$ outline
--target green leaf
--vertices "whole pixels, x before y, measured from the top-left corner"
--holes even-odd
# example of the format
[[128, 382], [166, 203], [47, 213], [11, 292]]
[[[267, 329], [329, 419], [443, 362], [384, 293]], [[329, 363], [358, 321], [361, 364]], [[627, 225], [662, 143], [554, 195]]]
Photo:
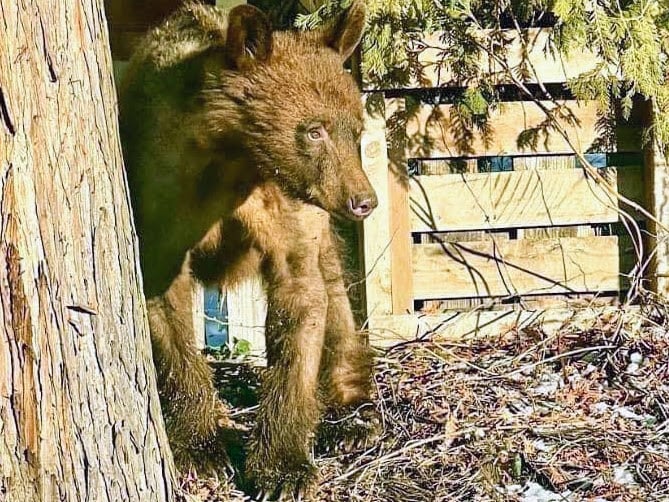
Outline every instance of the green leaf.
[[234, 358], [242, 358], [250, 355], [251, 351], [251, 344], [248, 340], [242, 339], [235, 339], [233, 343], [232, 356]]

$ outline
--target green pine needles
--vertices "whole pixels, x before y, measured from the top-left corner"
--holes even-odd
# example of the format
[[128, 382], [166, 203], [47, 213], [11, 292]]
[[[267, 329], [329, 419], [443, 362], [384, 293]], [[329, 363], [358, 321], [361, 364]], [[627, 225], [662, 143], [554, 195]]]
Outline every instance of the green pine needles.
[[[363, 44], [362, 70], [366, 88], [385, 89], [410, 86], [424, 78], [425, 69], [420, 62], [420, 52], [428, 48], [423, 43], [425, 33], [441, 32], [438, 63], [441, 71], [452, 78], [452, 84], [468, 88], [458, 103], [476, 117], [493, 109], [497, 100], [495, 85], [502, 80], [516, 84], [521, 93], [528, 91], [522, 85], [529, 80], [538, 81], [543, 94], [540, 100], [551, 100], [550, 90], [541, 85], [541, 74], [533, 67], [528, 56], [533, 27], [553, 27], [543, 48], [545, 52], [564, 57], [586, 48], [598, 56], [600, 63], [567, 81], [566, 86], [577, 100], [597, 100], [605, 110], [615, 110], [624, 118], [629, 117], [635, 96], [652, 101], [655, 113], [651, 132], [657, 143], [666, 149], [669, 144], [669, 76], [667, 56], [669, 52], [669, 0], [368, 0], [368, 29]], [[350, 0], [325, 0], [314, 13], [298, 16], [296, 26], [313, 29], [350, 4]], [[518, 39], [527, 52], [521, 51], [521, 59], [511, 55], [512, 46], [517, 51]], [[482, 60], [496, 62], [495, 71], [490, 72]], [[535, 138], [523, 138], [530, 145]]]

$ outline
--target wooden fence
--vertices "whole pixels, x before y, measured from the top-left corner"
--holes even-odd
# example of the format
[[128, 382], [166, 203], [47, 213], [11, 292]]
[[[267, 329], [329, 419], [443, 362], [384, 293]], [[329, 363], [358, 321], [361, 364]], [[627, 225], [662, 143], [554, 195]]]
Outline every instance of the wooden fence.
[[[439, 71], [439, 35], [428, 37], [419, 59], [425, 68], [420, 87], [368, 91], [366, 124], [362, 144], [363, 164], [380, 196], [379, 209], [363, 224], [368, 324], [373, 342], [383, 344], [416, 337], [432, 330], [455, 337], [499, 331], [539, 318], [561, 320], [577, 306], [616, 304], [628, 289], [643, 246], [651, 246], [661, 255], [664, 242], [647, 237], [646, 229], [659, 227], [621, 200], [620, 196], [667, 220], [656, 185], [662, 174], [657, 152], [643, 151], [640, 132], [649, 119], [643, 103], [629, 121], [615, 123], [613, 152], [601, 152], [601, 144], [611, 148], [609, 110], [600, 110], [595, 102], [576, 102], [568, 98], [548, 102], [513, 95], [492, 112], [483, 130], [463, 130], [453, 98], [464, 89], [445, 71]], [[536, 48], [545, 44], [549, 29], [543, 28], [527, 38], [538, 45], [527, 48], [532, 70], [523, 82], [561, 89], [566, 80], [594, 67], [597, 58], [585, 51], [566, 62]], [[514, 43], [505, 61], [482, 60], [494, 72], [515, 67], [517, 60]], [[518, 146], [534, 130], [533, 148]], [[509, 83], [508, 73], [499, 72], [500, 91]], [[663, 273], [657, 271], [664, 259], [658, 258], [654, 275], [656, 287]], [[644, 237], [636, 242], [627, 229], [640, 230]], [[547, 110], [559, 119], [546, 128]], [[589, 161], [598, 174], [593, 177], [582, 165]]]

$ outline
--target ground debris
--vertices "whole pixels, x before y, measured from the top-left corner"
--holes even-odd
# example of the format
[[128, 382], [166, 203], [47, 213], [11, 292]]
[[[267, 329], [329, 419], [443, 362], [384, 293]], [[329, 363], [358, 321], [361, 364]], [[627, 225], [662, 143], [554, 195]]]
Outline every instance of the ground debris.
[[236, 488], [231, 478], [220, 479], [200, 477], [194, 472], [190, 472], [182, 475], [180, 481], [180, 493], [178, 498], [178, 502], [244, 502], [253, 500], [241, 491]]
[[[607, 310], [604, 315], [578, 316], [548, 334], [539, 326], [506, 332], [492, 338], [450, 341], [434, 337], [393, 347], [378, 358], [375, 372], [376, 404], [384, 428], [381, 438], [352, 452], [334, 454], [320, 447], [316, 460], [322, 476], [316, 500], [382, 501], [571, 501], [590, 500], [603, 501], [662, 500], [669, 499], [669, 315], [667, 306], [650, 298], [641, 307]], [[204, 498], [200, 500], [244, 500], [228, 498]]]

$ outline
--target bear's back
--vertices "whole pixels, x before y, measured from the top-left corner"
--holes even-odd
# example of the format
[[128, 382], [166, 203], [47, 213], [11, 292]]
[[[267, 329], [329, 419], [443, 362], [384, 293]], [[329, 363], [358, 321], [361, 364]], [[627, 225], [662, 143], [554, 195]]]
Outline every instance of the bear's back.
[[[228, 11], [200, 4], [188, 4], [146, 35], [129, 62], [119, 87], [120, 129], [125, 163], [135, 220], [143, 251], [142, 255], [145, 274], [151, 270], [147, 262], [162, 260], [161, 256], [170, 256], [172, 271], [178, 265], [176, 256], [183, 255], [187, 246], [183, 243], [195, 244], [205, 230], [190, 223], [180, 213], [187, 182], [196, 183], [188, 177], [188, 170], [198, 171], [211, 160], [210, 153], [199, 147], [202, 136], [202, 93], [207, 75], [205, 52], [212, 47], [224, 47], [228, 21]], [[166, 279], [161, 271], [159, 281], [146, 277], [148, 284], [159, 283], [162, 289]], [[147, 242], [161, 243], [154, 253], [145, 249]]]
[[148, 32], [143, 42], [133, 56], [130, 65], [151, 65], [157, 70], [163, 69], [177, 65], [195, 56], [212, 46], [217, 45], [223, 46], [225, 42], [228, 23], [228, 11], [215, 7], [202, 5], [197, 3], [189, 3], [182, 7], [162, 24]]

